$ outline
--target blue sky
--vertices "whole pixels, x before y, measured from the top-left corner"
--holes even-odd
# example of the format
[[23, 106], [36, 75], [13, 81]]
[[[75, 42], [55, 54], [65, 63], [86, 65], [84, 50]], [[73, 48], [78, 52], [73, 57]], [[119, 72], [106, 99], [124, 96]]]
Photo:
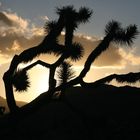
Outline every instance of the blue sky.
[[42, 23], [38, 18], [38, 17], [43, 16], [47, 16], [51, 19], [53, 19], [57, 18], [55, 12], [55, 7], [60, 6], [69, 5], [73, 5], [77, 8], [81, 7], [82, 6], [86, 6], [90, 8], [94, 11], [94, 13], [89, 23], [81, 27], [80, 30], [83, 34], [84, 33], [91, 35], [102, 36], [105, 24], [112, 19], [118, 20], [119, 21], [123, 23], [123, 25], [132, 24], [134, 23], [140, 26], [140, 20], [139, 16], [140, 2], [139, 0], [1, 0], [1, 2], [3, 6], [3, 8], [9, 8], [14, 12], [15, 12], [22, 17], [25, 18], [29, 19], [37, 24], [43, 25], [43, 21]]

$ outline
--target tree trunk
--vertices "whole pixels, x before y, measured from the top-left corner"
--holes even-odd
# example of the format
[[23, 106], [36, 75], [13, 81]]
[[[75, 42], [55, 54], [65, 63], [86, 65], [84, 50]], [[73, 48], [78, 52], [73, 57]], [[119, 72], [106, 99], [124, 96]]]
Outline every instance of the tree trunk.
[[17, 108], [16, 103], [14, 97], [12, 82], [12, 77], [14, 73], [15, 69], [16, 70], [18, 62], [18, 55], [15, 55], [12, 60], [8, 71], [4, 73], [3, 79], [5, 87], [6, 98], [7, 102], [10, 112], [16, 112], [18, 107]]
[[101, 53], [105, 51], [109, 46], [109, 45], [112, 40], [113, 39], [109, 36], [108, 36], [104, 37], [104, 38], [101, 42], [92, 52], [87, 59], [85, 63], [84, 68], [81, 72], [79, 76], [80, 79], [83, 79], [86, 75], [88, 71], [89, 71], [92, 64], [97, 58], [100, 54], [101, 56]]
[[5, 87], [6, 98], [7, 102], [10, 112], [15, 113], [16, 112], [18, 108], [16, 104], [13, 92], [12, 81], [11, 80], [11, 76], [9, 75], [9, 71], [8, 71], [4, 74], [3, 78]]

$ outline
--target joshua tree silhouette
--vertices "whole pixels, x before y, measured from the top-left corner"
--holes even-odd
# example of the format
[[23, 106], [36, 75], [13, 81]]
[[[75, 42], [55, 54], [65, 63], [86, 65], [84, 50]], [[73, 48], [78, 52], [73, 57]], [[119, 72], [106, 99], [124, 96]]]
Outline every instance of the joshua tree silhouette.
[[[53, 21], [45, 23], [45, 31], [49, 34], [47, 34], [42, 42], [37, 46], [31, 48], [24, 51], [20, 54], [13, 57], [11, 64], [8, 70], [4, 75], [3, 78], [5, 86], [7, 102], [11, 112], [16, 112], [18, 107], [16, 105], [13, 92], [13, 86], [15, 86], [18, 91], [26, 90], [30, 86], [28, 79], [27, 71], [36, 65], [39, 64], [49, 69], [49, 88], [47, 94], [50, 99], [54, 95], [55, 91], [63, 91], [62, 94], [68, 86], [72, 86], [80, 83], [82, 87], [87, 84], [83, 80], [96, 58], [109, 47], [110, 42], [114, 41], [113, 42], [127, 45], [130, 46], [138, 33], [136, 25], [130, 25], [125, 29], [121, 28], [121, 24], [118, 22], [113, 20], [106, 25], [105, 32], [105, 37], [101, 42], [91, 53], [85, 62], [84, 67], [80, 74], [75, 78], [73, 77], [73, 73], [70, 69], [70, 64], [65, 62], [69, 57], [72, 61], [76, 61], [80, 59], [83, 55], [83, 48], [81, 44], [73, 41], [73, 35], [75, 30], [79, 24], [88, 22], [88, 21], [92, 14], [92, 10], [85, 7], [81, 7], [77, 12], [73, 6], [65, 6], [67, 7], [57, 8], [56, 12], [59, 16], [58, 21]], [[47, 54], [45, 53], [51, 54], [49, 53], [53, 53], [56, 55], [61, 56], [52, 64], [46, 63], [40, 60], [37, 61], [22, 69], [23, 70], [18, 70], [17, 67], [22, 62], [26, 63], [32, 60], [37, 56], [41, 54]], [[65, 27], [65, 40], [64, 45], [58, 43], [57, 39], [63, 29]], [[61, 81], [61, 84], [56, 87], [56, 81], [55, 77], [56, 68], [60, 66], [62, 67], [58, 74]], [[69, 79], [74, 78], [71, 80]]]
[[[26, 63], [30, 61], [34, 58], [40, 54], [45, 53], [56, 52], [55, 47], [56, 49], [55, 45], [57, 45], [57, 42], [55, 42], [56, 39], [61, 32], [64, 26], [64, 18], [61, 16], [60, 16], [56, 24], [49, 33], [39, 45], [28, 49], [24, 51], [19, 55], [15, 55], [12, 60], [8, 71], [4, 73], [3, 79], [4, 81], [6, 94], [6, 98], [7, 100], [8, 106], [11, 112], [16, 112], [18, 107], [16, 105], [13, 93], [13, 86], [14, 84], [18, 91], [22, 89], [18, 89], [17, 83], [13, 83], [14, 80], [15, 82], [14, 78], [18, 77], [13, 75], [17, 75], [17, 66], [21, 63], [23, 62]], [[34, 66], [38, 64], [42, 65], [48, 68], [50, 68], [50, 64], [47, 64], [41, 61], [38, 61], [28, 67], [22, 70], [25, 71], [26, 71]], [[22, 87], [23, 85], [19, 86], [21, 87], [25, 90], [28, 86], [28, 83], [24, 88]], [[22, 73], [26, 74], [26, 72], [21, 72], [20, 74]], [[53, 48], [50, 47], [54, 46], [53, 47]], [[59, 49], [59, 44], [58, 47]], [[27, 83], [29, 82], [24, 82]], [[47, 44], [47, 48], [46, 46]], [[22, 77], [21, 79], [23, 79]], [[19, 76], [19, 73], [18, 74]], [[27, 78], [26, 79], [27, 81]]]
[[[131, 46], [133, 44], [133, 40], [135, 39], [139, 32], [138, 33], [137, 26], [135, 25], [130, 25], [125, 29], [121, 28], [121, 24], [118, 22], [113, 20], [107, 24], [105, 30], [105, 36], [103, 40], [100, 43], [91, 53], [88, 57], [84, 65], [84, 67], [79, 76], [72, 80], [68, 82], [64, 85], [62, 85], [56, 88], [56, 90], [60, 90], [63, 86], [68, 86], [72, 85], [81, 84], [81, 86], [87, 86], [87, 84], [90, 84], [85, 82], [84, 83], [83, 79], [86, 75], [88, 71], [89, 71], [92, 64], [96, 59], [99, 55], [107, 49], [108, 49], [110, 43], [113, 42], [118, 43], [122, 45], [123, 44], [127, 46]], [[94, 83], [90, 83], [93, 85], [97, 85], [100, 84], [100, 80], [99, 80]], [[102, 80], [104, 80], [103, 78]]]
[[[121, 24], [119, 22], [115, 21], [112, 20], [112, 21], [107, 24], [105, 30], [105, 36], [101, 43], [97, 46], [95, 50], [90, 54], [85, 63], [84, 68], [80, 74], [79, 77], [83, 78], [90, 69], [91, 65], [99, 55], [103, 52], [108, 48], [110, 43], [113, 42], [118, 43], [122, 45], [132, 46], [131, 45], [133, 44], [133, 40], [135, 39], [138, 34], [137, 26], [135, 25], [130, 25], [125, 29], [121, 28]], [[85, 85], [83, 84], [86, 82], [82, 81], [81, 85]]]
[[[48, 68], [49, 68], [50, 73], [49, 74], [49, 86], [48, 95], [51, 97], [53, 95], [56, 84], [56, 80], [54, 78], [55, 73], [56, 69], [65, 59], [70, 58], [75, 61], [79, 59], [83, 56], [82, 55], [83, 50], [80, 44], [78, 43], [72, 43], [73, 33], [74, 29], [81, 23], [85, 23], [90, 17], [92, 13], [92, 11], [87, 8], [83, 7], [78, 12], [72, 7], [74, 6], [66, 6], [68, 7], [57, 8], [57, 14], [59, 14], [59, 18], [57, 22], [56, 21], [50, 22], [45, 25], [45, 29], [47, 30], [48, 28], [48, 34], [41, 43], [37, 46], [31, 48], [24, 51], [19, 55], [15, 55], [12, 60], [10, 66], [8, 70], [4, 75], [3, 78], [5, 86], [6, 96], [8, 105], [11, 112], [16, 112], [18, 108], [15, 101], [13, 91], [13, 85], [15, 86], [17, 90], [21, 91], [22, 90], [26, 90], [29, 85], [28, 76], [26, 75], [26, 71], [30, 69], [36, 65], [39, 64]], [[54, 63], [53, 64], [49, 64], [39, 60], [20, 71], [17, 71], [17, 66], [22, 62], [26, 63], [30, 61], [36, 57], [37, 56], [44, 53], [53, 53], [59, 55], [61, 54], [60, 58]], [[57, 38], [60, 34], [65, 25], [66, 30], [65, 43], [64, 45], [59, 45], [57, 42]], [[74, 24], [70, 27], [68, 26], [69, 16], [73, 19], [70, 21]], [[23, 77], [18, 79], [24, 80], [23, 82], [17, 81], [19, 82], [15, 82], [15, 79], [19, 76]], [[68, 28], [72, 28], [70, 30], [70, 32]]]

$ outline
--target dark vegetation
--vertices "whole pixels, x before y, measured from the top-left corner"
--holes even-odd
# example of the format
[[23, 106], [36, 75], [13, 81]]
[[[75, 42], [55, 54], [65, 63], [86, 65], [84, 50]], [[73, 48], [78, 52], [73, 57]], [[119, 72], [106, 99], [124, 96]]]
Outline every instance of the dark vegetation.
[[[140, 78], [139, 73], [132, 73], [121, 75], [114, 74], [99, 80], [92, 83], [87, 83], [83, 80], [96, 58], [102, 53], [108, 49], [110, 43], [113, 42], [122, 45], [131, 46], [138, 33], [137, 26], [135, 25], [130, 25], [125, 28], [122, 28], [120, 23], [113, 20], [108, 23], [105, 28], [105, 36], [98, 46], [91, 52], [86, 61], [82, 70], [78, 76], [75, 75], [69, 60], [74, 61], [80, 60], [84, 51], [82, 45], [78, 42], [73, 42], [74, 31], [78, 28], [79, 25], [88, 22], [93, 12], [89, 9], [85, 7], [81, 7], [78, 11], [72, 6], [57, 8], [56, 12], [59, 17], [57, 21], [50, 21], [46, 23], [44, 28], [46, 32], [46, 35], [43, 41], [37, 46], [27, 49], [20, 54], [14, 56], [8, 70], [3, 77], [5, 88], [7, 103], [11, 112], [0, 117], [0, 133], [2, 138], [25, 139], [85, 139], [83, 140], [90, 139], [100, 140], [109, 139], [115, 140], [126, 139], [133, 139], [140, 138], [140, 133], [139, 129], [140, 122], [139, 118], [140, 114], [139, 112], [140, 100], [139, 88], [129, 87], [116, 87], [104, 84], [114, 79], [115, 79], [119, 82], [134, 82], [139, 81]], [[26, 91], [30, 86], [28, 75], [28, 70], [37, 65], [37, 63], [49, 69], [49, 89], [34, 100], [28, 104], [22, 107], [18, 107], [14, 98], [13, 86], [19, 91]], [[17, 68], [20, 63], [27, 63], [31, 61], [40, 54], [52, 54], [58, 56], [58, 60], [52, 64], [47, 63], [39, 60], [22, 69]], [[59, 44], [58, 38], [64, 28], [65, 30], [65, 37], [64, 44]], [[55, 74], [57, 74], [58, 79], [55, 79]], [[74, 87], [74, 86], [80, 83], [80, 86]]]

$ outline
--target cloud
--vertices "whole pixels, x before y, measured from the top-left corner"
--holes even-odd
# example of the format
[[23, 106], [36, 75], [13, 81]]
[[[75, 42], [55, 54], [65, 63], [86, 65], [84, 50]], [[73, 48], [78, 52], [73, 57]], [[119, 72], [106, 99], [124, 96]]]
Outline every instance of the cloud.
[[9, 51], [14, 51], [15, 52], [21, 50], [21, 47], [18, 41], [16, 40], [12, 43], [14, 44], [10, 47], [12, 48], [6, 48], [8, 52]]
[[86, 35], [82, 34], [77, 34], [75, 35], [79, 38], [88, 40], [92, 42], [95, 41], [100, 41], [101, 39], [101, 38], [93, 36]]
[[119, 48], [116, 47], [112, 44], [110, 44], [109, 49], [104, 52], [96, 59], [94, 64], [98, 66], [122, 66], [123, 65], [122, 61], [123, 57], [122, 56], [119, 52]]
[[12, 26], [13, 24], [13, 23], [7, 16], [4, 12], [0, 12], [0, 20], [1, 24], [6, 24], [8, 26]]
[[140, 65], [140, 56], [135, 55], [136, 50], [137, 52], [136, 48], [134, 48], [130, 50], [128, 51], [130, 52], [125, 51], [124, 49], [120, 48], [119, 51], [123, 58], [123, 61], [125, 61], [125, 63], [129, 63], [134, 66]]
[[[130, 48], [126, 49], [119, 47], [112, 43], [111, 42], [109, 48], [105, 51], [98, 57], [97, 58], [93, 64], [93, 66], [103, 68], [113, 68], [123, 69], [129, 65], [137, 66], [140, 65], [140, 56], [136, 55], [137, 48]], [[93, 50], [98, 46], [101, 41], [101, 38], [99, 38], [92, 36], [81, 35], [83, 34], [79, 35], [77, 35], [74, 40], [78, 42], [82, 42], [80, 43], [84, 46], [85, 54], [82, 61], [81, 60], [81, 65], [83, 64], [91, 52]]]
[[28, 25], [28, 20], [26, 19], [24, 19], [16, 14], [17, 13], [12, 13], [4, 11], [2, 12], [13, 22], [13, 26], [23, 28], [21, 29], [26, 29]]
[[38, 35], [42, 35], [44, 34], [43, 29], [37, 26], [28, 19], [25, 19], [20, 16], [16, 13], [4, 11], [3, 11], [1, 12], [0, 13], [0, 35], [2, 36], [6, 36], [8, 34], [17, 34], [17, 36], [26, 36], [31, 37], [36, 33]]
[[[95, 61], [93, 64], [94, 65], [99, 67], [108, 66], [120, 66], [124, 65], [122, 63], [122, 59], [123, 59], [119, 51], [119, 48], [113, 45], [115, 44], [111, 43], [108, 50], [104, 51]], [[90, 53], [98, 46], [101, 41], [101, 38], [93, 37], [95, 36], [90, 37], [90, 36], [81, 35], [79, 36], [75, 36], [75, 39], [73, 39], [77, 42], [79, 42], [84, 46], [85, 54], [81, 61], [79, 62], [82, 66], [83, 64], [86, 60]]]
[[[0, 45], [1, 57], [4, 57], [3, 63], [4, 61], [5, 63], [5, 55], [3, 54], [9, 55], [9, 57], [10, 57], [17, 53], [21, 53], [22, 51], [26, 49], [37, 45], [43, 40], [44, 36], [44, 31], [42, 27], [37, 26], [29, 20], [21, 17], [17, 14], [17, 13], [1, 11], [3, 12], [0, 12]], [[111, 67], [117, 68], [115, 67], [123, 68], [128, 62], [132, 65], [136, 65], [140, 64], [140, 57], [134, 55], [134, 50], [128, 53], [123, 49], [121, 49], [115, 46], [111, 42], [109, 49], [101, 54], [95, 61], [92, 66], [103, 67]], [[80, 34], [76, 34], [74, 37], [74, 41], [79, 42], [83, 45], [85, 52], [84, 56], [80, 61], [75, 63], [77, 65], [83, 65], [89, 55], [98, 45], [101, 41], [101, 38], [95, 37], [96, 36], [91, 36]], [[64, 33], [63, 31], [60, 37], [59, 36], [59, 41], [60, 43], [64, 43]], [[47, 56], [47, 58], [48, 62], [52, 60], [52, 55], [51, 58]], [[48, 19], [48, 17], [44, 17], [44, 19]]]
[[17, 13], [12, 13], [4, 11], [3, 11], [1, 12], [0, 13], [0, 20], [2, 21], [0, 25], [0, 30], [1, 34], [4, 34], [6, 32], [13, 33], [22, 34], [26, 33], [26, 32], [28, 28], [29, 21], [26, 19], [24, 19], [16, 14]]
[[49, 20], [48, 16], [42, 16], [41, 19], [43, 19], [45, 21], [49, 21]]
[[31, 35], [29, 36], [44, 36], [44, 29], [42, 28], [37, 27], [34, 25], [32, 25], [32, 27], [30, 31]]
[[22, 51], [27, 48], [31, 47], [38, 44], [40, 42], [41, 42], [44, 36], [43, 28], [38, 27], [33, 24], [35, 23], [31, 23], [31, 21], [27, 19], [21, 18], [23, 17], [18, 16], [18, 14], [11, 12], [2, 11], [1, 13], [0, 11], [0, 49], [1, 53], [7, 54], [10, 55], [10, 54], [13, 55], [13, 53], [18, 53]]
[[3, 64], [8, 63], [11, 59], [12, 58], [8, 55], [6, 54], [2, 54], [0, 51], [0, 66]]

